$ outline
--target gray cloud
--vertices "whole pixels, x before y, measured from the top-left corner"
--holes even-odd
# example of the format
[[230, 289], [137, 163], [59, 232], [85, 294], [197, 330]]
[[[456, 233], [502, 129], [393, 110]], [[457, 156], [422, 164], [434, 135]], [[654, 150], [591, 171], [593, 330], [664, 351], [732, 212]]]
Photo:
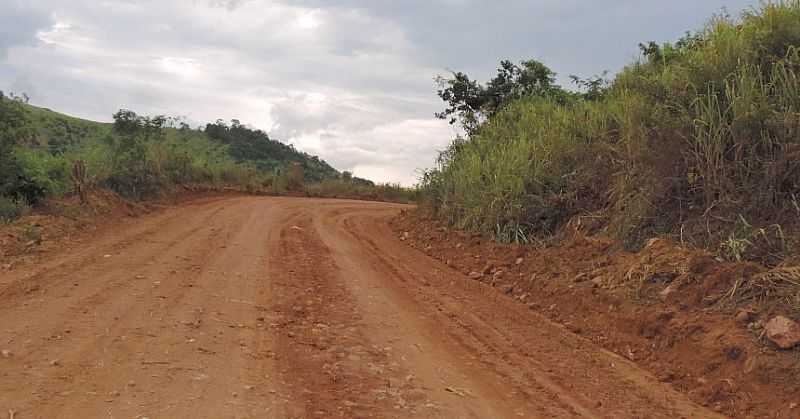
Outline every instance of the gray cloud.
[[41, 29], [49, 27], [52, 24], [48, 13], [29, 7], [25, 1], [11, 0], [5, 0], [0, 15], [0, 60], [6, 59], [8, 48], [14, 45], [30, 44], [35, 42], [36, 38], [36, 33]]
[[607, 69], [615, 71], [636, 57], [638, 43], [649, 40], [666, 41], [680, 36], [685, 30], [700, 28], [706, 18], [724, 6], [735, 12], [756, 0], [675, 0], [671, 2], [652, 0], [560, 1], [394, 0], [110, 0], [102, 1], [13, 0], [0, 17], [0, 89], [27, 90], [35, 103], [79, 116], [107, 120], [117, 108], [126, 107], [142, 113], [183, 115], [196, 122], [235, 118], [270, 132], [274, 136], [320, 156], [341, 169], [379, 180], [414, 182], [416, 169], [432, 165], [436, 154], [454, 134], [449, 126], [431, 117], [440, 108], [432, 78], [450, 69], [463, 70], [482, 79], [490, 77], [500, 59], [540, 58], [565, 78], [568, 74], [593, 75]]

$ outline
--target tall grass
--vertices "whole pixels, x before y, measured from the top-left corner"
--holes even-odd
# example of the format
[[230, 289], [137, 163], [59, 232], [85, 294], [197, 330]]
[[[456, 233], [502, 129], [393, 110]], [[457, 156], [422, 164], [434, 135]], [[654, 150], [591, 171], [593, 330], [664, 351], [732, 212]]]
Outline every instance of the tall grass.
[[766, 3], [738, 18], [715, 16], [703, 30], [677, 42], [648, 49], [642, 59], [620, 71], [600, 100], [576, 99], [563, 105], [536, 98], [520, 100], [496, 114], [467, 139], [458, 140], [440, 156], [440, 164], [422, 178], [423, 203], [442, 218], [462, 228], [483, 232], [505, 241], [526, 240], [533, 236], [551, 234], [574, 215], [590, 212], [606, 214], [608, 232], [633, 245], [656, 232], [676, 232], [690, 218], [707, 217], [711, 213], [767, 217], [789, 210], [800, 183], [800, 0]]

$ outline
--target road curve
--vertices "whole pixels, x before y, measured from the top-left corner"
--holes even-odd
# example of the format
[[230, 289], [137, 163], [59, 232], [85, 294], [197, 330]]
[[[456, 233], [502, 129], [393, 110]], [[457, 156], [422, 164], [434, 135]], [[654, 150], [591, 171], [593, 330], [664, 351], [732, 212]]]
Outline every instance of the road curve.
[[721, 416], [695, 404], [632, 363], [598, 347], [484, 285], [477, 283], [396, 239], [386, 222], [404, 206], [354, 201], [242, 197], [189, 204], [138, 219], [49, 258], [45, 263], [0, 274], [0, 381], [0, 416], [11, 410], [16, 419], [45, 418], [557, 418], [713, 418]]

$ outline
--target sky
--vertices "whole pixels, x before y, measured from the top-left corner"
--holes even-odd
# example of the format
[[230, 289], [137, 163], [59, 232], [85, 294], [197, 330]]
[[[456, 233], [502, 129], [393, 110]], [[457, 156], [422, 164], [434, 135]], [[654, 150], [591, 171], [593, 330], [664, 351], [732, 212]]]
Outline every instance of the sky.
[[0, 90], [28, 94], [33, 104], [83, 118], [108, 122], [115, 111], [124, 107], [145, 115], [163, 114], [184, 117], [197, 126], [220, 119], [237, 119], [301, 150], [321, 157], [337, 168], [376, 181], [415, 184], [421, 169], [433, 166], [438, 151], [446, 147], [457, 131], [433, 115], [444, 107], [436, 93], [435, 76], [461, 70], [483, 82], [492, 77], [500, 60], [539, 59], [559, 74], [561, 85], [569, 85], [569, 75], [592, 76], [607, 70], [612, 74], [637, 59], [639, 42], [675, 40], [688, 30], [701, 29], [709, 17], [724, 10], [734, 15], [756, 4], [756, 0], [207, 0], [0, 0]]

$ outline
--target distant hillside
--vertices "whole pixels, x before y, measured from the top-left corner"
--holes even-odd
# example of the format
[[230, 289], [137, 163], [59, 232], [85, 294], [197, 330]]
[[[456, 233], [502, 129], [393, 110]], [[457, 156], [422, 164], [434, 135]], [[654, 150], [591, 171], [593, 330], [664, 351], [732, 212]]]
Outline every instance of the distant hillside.
[[112, 124], [96, 122], [82, 119], [55, 112], [47, 108], [42, 108], [31, 105], [25, 104], [24, 108], [34, 131], [34, 136], [22, 145], [47, 148], [52, 153], [62, 153], [69, 148], [89, 139], [98, 139], [111, 133]]
[[295, 195], [409, 202], [416, 192], [396, 184], [376, 184], [345, 171], [341, 173], [321, 159], [274, 140], [265, 132], [247, 127], [235, 119], [228, 123], [220, 120], [195, 130], [179, 118], [139, 115], [123, 108], [112, 115], [114, 123], [101, 123], [73, 117], [28, 104], [26, 96], [6, 95], [0, 90], [0, 223], [10, 222], [26, 214], [49, 198], [77, 196], [82, 206], [91, 204], [89, 191], [96, 188], [109, 189], [129, 199], [138, 200], [162, 197], [179, 189], [202, 190], [236, 190], [252, 194]]
[[[208, 124], [202, 129], [193, 130], [179, 121], [171, 118], [165, 118], [165, 128], [168, 136], [181, 132], [184, 138], [205, 136], [214, 143], [226, 146], [227, 154], [238, 163], [251, 165], [260, 171], [274, 173], [296, 162], [303, 167], [305, 180], [309, 182], [318, 182], [328, 179], [335, 179], [341, 176], [340, 172], [318, 157], [299, 151], [292, 146], [270, 138], [268, 134], [260, 130], [250, 128], [235, 120], [228, 124], [220, 120]], [[45, 149], [54, 154], [63, 153], [83, 143], [114, 135], [113, 124], [91, 121], [73, 117], [47, 109], [25, 104], [25, 109], [35, 134], [23, 144], [30, 147]]]
[[273, 171], [285, 166], [289, 163], [300, 163], [304, 169], [305, 179], [312, 182], [338, 178], [341, 174], [322, 159], [297, 150], [292, 145], [288, 145], [270, 138], [266, 132], [249, 128], [243, 125], [237, 120], [232, 120], [230, 126], [219, 119], [215, 124], [206, 124], [205, 133], [212, 140], [226, 145], [230, 154], [237, 162], [253, 164], [257, 169], [264, 171]]
[[161, 196], [179, 186], [201, 185], [216, 188], [234, 188], [253, 193], [307, 193], [307, 187], [323, 183], [341, 185], [348, 191], [357, 187], [375, 187], [372, 182], [355, 178], [349, 172], [341, 173], [320, 158], [300, 151], [289, 145], [271, 139], [267, 133], [247, 127], [236, 120], [226, 123], [220, 120], [195, 130], [181, 119], [159, 115], [146, 117], [124, 108], [113, 114], [113, 123], [101, 123], [68, 116], [51, 110], [29, 105], [26, 97], [7, 96], [0, 92], [0, 222], [18, 217], [28, 205], [35, 205], [45, 198], [85, 191], [94, 187], [108, 188], [130, 199], [144, 199]]

